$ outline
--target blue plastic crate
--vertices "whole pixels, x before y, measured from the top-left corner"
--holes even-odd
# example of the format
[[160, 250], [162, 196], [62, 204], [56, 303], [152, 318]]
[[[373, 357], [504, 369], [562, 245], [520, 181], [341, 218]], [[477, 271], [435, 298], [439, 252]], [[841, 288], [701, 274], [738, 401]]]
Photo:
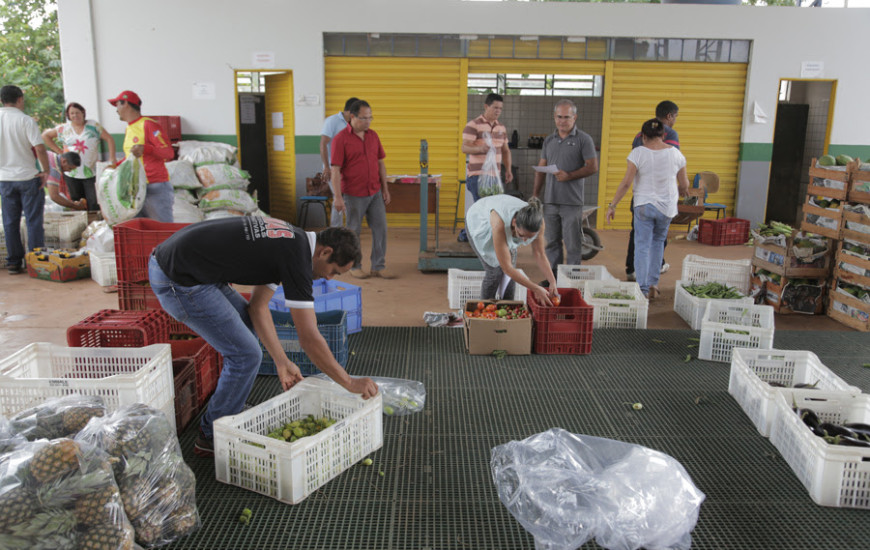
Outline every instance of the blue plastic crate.
[[[347, 333], [352, 334], [361, 331], [362, 310], [361, 291], [360, 287], [340, 281], [322, 279], [318, 279], [313, 282], [313, 293], [315, 300], [315, 312], [319, 313], [328, 311], [341, 310], [347, 312]], [[273, 311], [288, 312], [290, 308], [286, 308], [283, 289], [280, 285], [271, 300], [269, 306]]]
[[[289, 359], [297, 365], [304, 376], [321, 373], [300, 346], [296, 328], [290, 313], [271, 310], [272, 316], [280, 342]], [[347, 331], [347, 316], [345, 311], [329, 311], [316, 314], [318, 329], [325, 339], [336, 360], [344, 367], [347, 363], [349, 350]], [[259, 374], [266, 375], [277, 375], [276, 365], [260, 342], [263, 353], [263, 359], [260, 367]]]

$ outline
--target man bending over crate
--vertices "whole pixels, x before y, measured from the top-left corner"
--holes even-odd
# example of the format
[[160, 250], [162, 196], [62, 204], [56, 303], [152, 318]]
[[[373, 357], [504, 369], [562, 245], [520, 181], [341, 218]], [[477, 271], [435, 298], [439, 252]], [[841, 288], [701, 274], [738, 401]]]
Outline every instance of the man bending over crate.
[[[377, 394], [378, 388], [371, 378], [351, 378], [335, 358], [317, 327], [312, 290], [314, 277], [330, 279], [349, 270], [361, 257], [359, 241], [354, 232], [345, 228], [329, 228], [317, 234], [304, 231], [281, 220], [257, 217], [235, 217], [200, 222], [183, 228], [157, 247], [149, 262], [149, 283], [165, 311], [201, 336], [224, 357], [224, 363], [215, 392], [202, 419], [194, 450], [198, 456], [213, 456], [213, 422], [221, 417], [242, 412], [263, 358], [258, 337], [275, 363], [283, 389], [287, 390], [303, 379], [299, 368], [287, 357], [280, 343], [268, 305], [279, 283], [283, 285], [285, 297], [298, 333], [300, 345], [316, 366], [347, 390], [368, 399]], [[254, 286], [249, 304], [229, 283]]]

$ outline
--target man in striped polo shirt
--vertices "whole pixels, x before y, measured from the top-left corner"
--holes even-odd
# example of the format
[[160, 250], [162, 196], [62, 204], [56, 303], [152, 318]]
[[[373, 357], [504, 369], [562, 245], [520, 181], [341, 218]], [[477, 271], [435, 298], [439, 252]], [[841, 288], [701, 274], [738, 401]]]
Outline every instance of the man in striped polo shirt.
[[[462, 153], [467, 154], [466, 188], [472, 195], [474, 201], [479, 200], [478, 183], [489, 148], [484, 139], [484, 133], [490, 133], [493, 145], [496, 150], [496, 162], [507, 167], [505, 178], [505, 183], [512, 182], [513, 176], [511, 169], [511, 153], [507, 141], [506, 127], [497, 120], [503, 111], [504, 100], [501, 95], [492, 92], [486, 96], [483, 114], [468, 122], [462, 133]], [[467, 241], [466, 229], [463, 229], [457, 239], [461, 242]], [[472, 205], [466, 204], [466, 211]]]

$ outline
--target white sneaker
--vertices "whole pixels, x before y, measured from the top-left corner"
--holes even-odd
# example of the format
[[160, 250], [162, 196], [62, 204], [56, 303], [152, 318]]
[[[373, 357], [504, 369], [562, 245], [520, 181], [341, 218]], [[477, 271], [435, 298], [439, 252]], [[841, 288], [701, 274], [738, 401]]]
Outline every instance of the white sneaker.
[[667, 272], [670, 268], [670, 265], [667, 263], [663, 263], [661, 267], [660, 273], [662, 274]]

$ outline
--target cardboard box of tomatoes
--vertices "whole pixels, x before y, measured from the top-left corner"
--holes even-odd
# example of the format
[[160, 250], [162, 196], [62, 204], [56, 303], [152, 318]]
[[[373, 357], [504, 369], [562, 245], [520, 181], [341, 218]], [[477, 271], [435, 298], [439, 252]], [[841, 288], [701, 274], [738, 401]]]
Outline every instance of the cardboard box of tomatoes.
[[527, 355], [531, 354], [533, 329], [531, 312], [522, 302], [503, 300], [498, 301], [486, 300], [478, 301], [467, 301], [464, 310], [465, 323], [464, 328], [466, 346], [469, 354], [476, 355]]

